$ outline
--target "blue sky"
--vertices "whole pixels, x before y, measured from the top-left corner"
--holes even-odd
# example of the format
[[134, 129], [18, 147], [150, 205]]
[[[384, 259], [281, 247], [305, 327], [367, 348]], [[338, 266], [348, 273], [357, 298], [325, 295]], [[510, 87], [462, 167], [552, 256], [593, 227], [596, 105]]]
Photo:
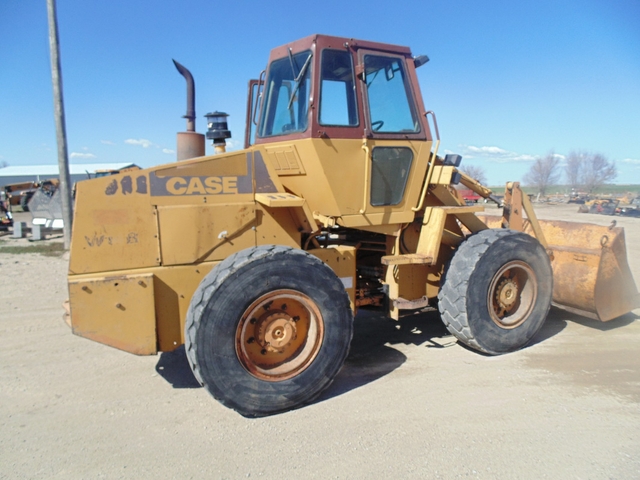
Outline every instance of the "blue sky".
[[[231, 148], [240, 148], [243, 140], [247, 82], [264, 68], [271, 48], [316, 32], [410, 46], [414, 54], [427, 54], [432, 60], [418, 71], [426, 107], [436, 112], [442, 141], [441, 150], [463, 154], [463, 164], [483, 166], [492, 185], [523, 178], [534, 158], [552, 150], [563, 156], [576, 149], [603, 153], [618, 164], [618, 183], [640, 183], [640, 0], [526, 1], [349, 1], [308, 2], [283, 0], [278, 2], [218, 1], [57, 0], [69, 154], [73, 163], [133, 162], [145, 167], [175, 161], [175, 132], [185, 130], [185, 82], [172, 65], [172, 57], [190, 69], [196, 80], [197, 130], [205, 132], [205, 113], [218, 110], [230, 113]], [[0, 0], [0, 161], [10, 165], [53, 164], [57, 162], [45, 0]]]

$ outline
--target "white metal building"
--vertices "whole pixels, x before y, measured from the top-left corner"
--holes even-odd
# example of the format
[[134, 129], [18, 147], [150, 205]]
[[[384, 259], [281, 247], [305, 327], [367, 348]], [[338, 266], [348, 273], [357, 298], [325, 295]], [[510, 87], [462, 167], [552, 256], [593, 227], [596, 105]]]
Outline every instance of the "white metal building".
[[[41, 181], [59, 177], [59, 172], [58, 165], [27, 165], [23, 166], [9, 166], [4, 168], [0, 168], [0, 187], [9, 184], [19, 183], [33, 181]], [[103, 163], [99, 164], [69, 164], [71, 183], [89, 178], [93, 178], [96, 171], [105, 170], [116, 170], [136, 166], [134, 163]]]

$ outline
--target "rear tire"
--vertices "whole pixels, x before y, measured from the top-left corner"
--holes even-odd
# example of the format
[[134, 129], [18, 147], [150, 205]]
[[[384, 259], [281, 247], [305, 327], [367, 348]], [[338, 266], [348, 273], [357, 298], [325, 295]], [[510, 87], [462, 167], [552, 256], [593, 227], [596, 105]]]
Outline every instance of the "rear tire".
[[482, 230], [469, 237], [456, 251], [445, 273], [438, 296], [440, 314], [448, 330], [462, 342], [472, 348], [485, 353], [496, 355], [518, 350], [528, 344], [544, 323], [550, 307], [553, 288], [553, 276], [549, 258], [544, 248], [535, 238], [523, 233], [510, 230]]
[[252, 417], [268, 415], [293, 409], [313, 400], [333, 381], [347, 356], [353, 332], [353, 315], [345, 288], [332, 270], [319, 259], [301, 250], [272, 245], [252, 248], [234, 254], [218, 265], [204, 278], [194, 294], [187, 314], [185, 346], [188, 360], [197, 379], [220, 402], [246, 416]]

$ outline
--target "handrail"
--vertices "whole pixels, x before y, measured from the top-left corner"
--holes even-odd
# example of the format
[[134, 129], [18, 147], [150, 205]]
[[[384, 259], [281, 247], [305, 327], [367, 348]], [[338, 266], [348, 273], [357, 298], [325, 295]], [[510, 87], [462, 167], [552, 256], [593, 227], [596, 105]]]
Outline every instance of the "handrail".
[[365, 151], [365, 179], [363, 199], [363, 208], [359, 212], [361, 215], [366, 213], [368, 203], [367, 198], [370, 188], [369, 183], [370, 167], [369, 148], [367, 144], [367, 140], [366, 135], [363, 139], [362, 149]]
[[432, 152], [430, 152], [430, 160], [429, 160], [427, 173], [420, 197], [419, 203], [417, 207], [412, 207], [412, 211], [416, 212], [421, 210], [423, 208], [424, 202], [431, 180], [434, 170], [435, 162], [440, 142], [439, 132], [436, 117], [434, 112], [430, 110], [425, 113], [425, 117], [428, 124], [428, 116], [431, 115], [433, 120], [434, 127], [436, 135], [436, 141], [435, 150]]
[[259, 76], [257, 87], [257, 92], [252, 116], [252, 120], [253, 124], [257, 126], [256, 115], [260, 101], [259, 100], [262, 94], [262, 87], [264, 86], [264, 82], [263, 78], [266, 74], [266, 70], [262, 70]]

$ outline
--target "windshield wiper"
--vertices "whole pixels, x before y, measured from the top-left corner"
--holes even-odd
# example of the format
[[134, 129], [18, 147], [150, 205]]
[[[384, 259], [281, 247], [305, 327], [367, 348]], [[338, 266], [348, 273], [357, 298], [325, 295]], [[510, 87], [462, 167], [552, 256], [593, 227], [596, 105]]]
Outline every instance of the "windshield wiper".
[[314, 54], [310, 53], [305, 62], [298, 75], [295, 80], [296, 81], [296, 85], [292, 93], [287, 106], [287, 109], [290, 110], [292, 105], [293, 100], [300, 87], [302, 81], [310, 64], [311, 57]]
[[297, 77], [297, 75], [295, 67], [294, 60], [291, 48], [289, 48], [288, 51], [288, 55], [292, 72], [294, 77]]

